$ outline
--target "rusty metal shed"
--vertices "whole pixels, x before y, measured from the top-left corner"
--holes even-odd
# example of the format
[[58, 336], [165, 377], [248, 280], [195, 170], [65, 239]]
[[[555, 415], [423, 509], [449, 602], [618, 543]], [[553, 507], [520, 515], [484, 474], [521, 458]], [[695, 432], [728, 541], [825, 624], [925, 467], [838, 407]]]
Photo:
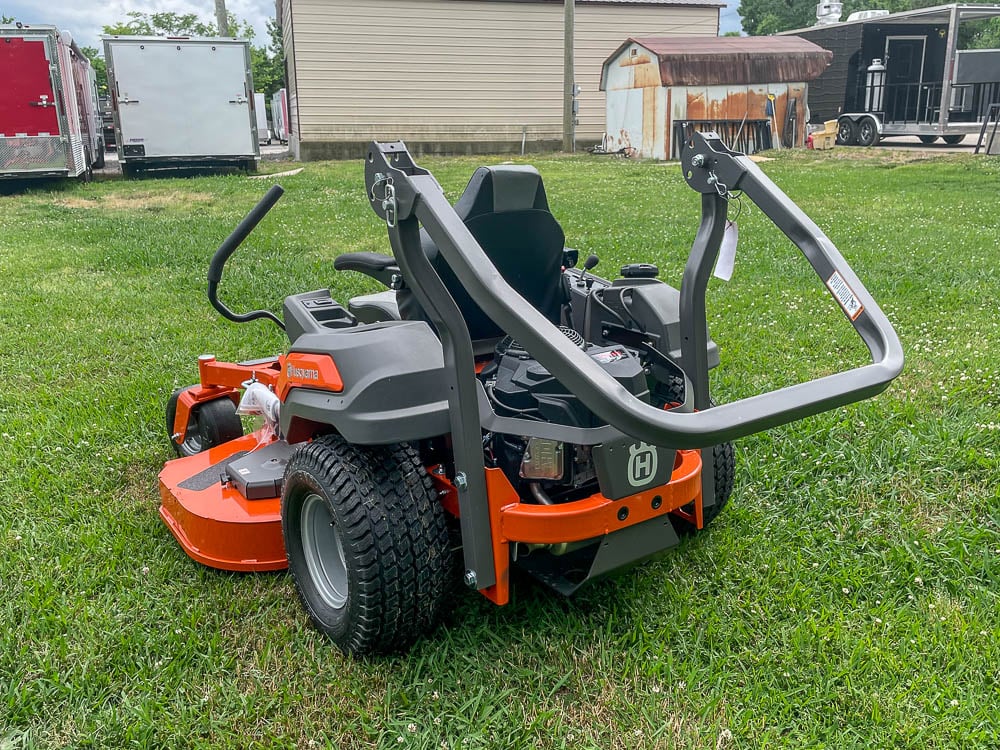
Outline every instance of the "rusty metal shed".
[[787, 147], [804, 145], [807, 116], [807, 82], [819, 76], [832, 61], [832, 53], [808, 41], [793, 36], [777, 37], [645, 37], [628, 39], [603, 63], [601, 87], [606, 93], [606, 149], [631, 149], [640, 156], [664, 159], [672, 157], [686, 129], [715, 130], [733, 147], [750, 153], [780, 145]]

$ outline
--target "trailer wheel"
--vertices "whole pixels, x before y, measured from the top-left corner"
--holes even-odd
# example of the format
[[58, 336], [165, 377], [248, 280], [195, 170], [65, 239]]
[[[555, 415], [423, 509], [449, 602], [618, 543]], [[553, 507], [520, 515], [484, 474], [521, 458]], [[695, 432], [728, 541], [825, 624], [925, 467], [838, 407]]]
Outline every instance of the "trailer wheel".
[[838, 129], [836, 139], [836, 144], [841, 146], [856, 145], [857, 141], [857, 125], [849, 118], [845, 117], [838, 120]]
[[960, 143], [964, 140], [965, 136], [964, 134], [954, 134], [950, 135], [945, 135], [941, 137], [944, 143], [948, 145], [956, 145]]
[[351, 445], [335, 434], [298, 446], [286, 468], [282, 498], [282, 525], [289, 565], [299, 596], [313, 624], [347, 654], [401, 651], [433, 627], [444, 608], [455, 577], [445, 515], [416, 451], [407, 444], [371, 447]]
[[[735, 450], [731, 441], [712, 446], [712, 469], [714, 473], [715, 491], [715, 504], [703, 510], [703, 523], [705, 527], [719, 515], [728, 502], [733, 490], [735, 471]], [[668, 404], [682, 402], [684, 397], [683, 382], [680, 378], [674, 377], [667, 383], [661, 383], [653, 390], [652, 397], [653, 403], [662, 409]], [[693, 524], [677, 516], [670, 516], [676, 533], [693, 533], [698, 530]], [[689, 505], [682, 508], [688, 512], [693, 512], [693, 507]], [[710, 399], [710, 408], [716, 405], [714, 401]], [[703, 470], [707, 470], [708, 466], [703, 466]]]
[[178, 441], [174, 436], [174, 424], [179, 396], [185, 389], [178, 389], [173, 392], [168, 401], [166, 409], [166, 429], [172, 445], [179, 456], [190, 456], [243, 435], [243, 426], [234, 404], [227, 396], [195, 406], [192, 410], [183, 441]]
[[90, 183], [93, 179], [93, 163], [91, 154], [89, 148], [85, 148], [84, 153], [84, 159], [85, 169], [79, 176], [80, 181], [84, 183]]
[[921, 143], [928, 145], [935, 143], [937, 140], [938, 136], [934, 135], [919, 135], [918, 137]]
[[98, 169], [104, 169], [106, 164], [105, 155], [105, 145], [103, 139], [99, 143], [98, 154], [93, 163], [93, 168]]
[[865, 147], [870, 147], [875, 145], [879, 142], [880, 138], [877, 125], [874, 119], [870, 117], [866, 117], [861, 119], [857, 126], [857, 139], [858, 145]]

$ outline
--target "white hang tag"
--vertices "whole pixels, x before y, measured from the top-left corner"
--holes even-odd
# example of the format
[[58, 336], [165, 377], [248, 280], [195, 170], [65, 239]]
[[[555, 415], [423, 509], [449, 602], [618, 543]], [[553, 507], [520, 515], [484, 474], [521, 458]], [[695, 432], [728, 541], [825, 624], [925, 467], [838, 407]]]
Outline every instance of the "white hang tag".
[[714, 271], [714, 276], [724, 281], [728, 281], [731, 279], [734, 269], [736, 249], [739, 235], [737, 224], [733, 221], [727, 221], [718, 257]]

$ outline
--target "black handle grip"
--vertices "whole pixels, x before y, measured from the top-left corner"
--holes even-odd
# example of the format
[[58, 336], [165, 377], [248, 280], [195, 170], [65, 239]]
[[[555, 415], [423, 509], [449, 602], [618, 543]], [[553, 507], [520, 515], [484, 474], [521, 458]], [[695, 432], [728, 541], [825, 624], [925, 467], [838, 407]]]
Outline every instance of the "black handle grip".
[[241, 221], [230, 235], [226, 238], [213, 255], [208, 272], [208, 282], [217, 284], [221, 279], [225, 263], [281, 197], [284, 192], [283, 188], [276, 184], [270, 188], [265, 195]]
[[215, 252], [211, 260], [208, 272], [208, 299], [215, 309], [224, 317], [232, 321], [241, 323], [263, 318], [270, 320], [284, 330], [283, 322], [268, 310], [258, 310], [242, 314], [235, 313], [218, 299], [217, 288], [222, 276], [225, 263], [281, 197], [285, 190], [279, 185], [274, 185], [243, 219]]

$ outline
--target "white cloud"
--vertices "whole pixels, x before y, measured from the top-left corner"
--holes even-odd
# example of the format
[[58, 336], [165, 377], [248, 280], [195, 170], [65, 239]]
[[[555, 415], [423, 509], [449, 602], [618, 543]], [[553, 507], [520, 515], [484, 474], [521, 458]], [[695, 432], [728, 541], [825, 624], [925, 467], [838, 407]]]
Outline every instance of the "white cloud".
[[[181, 14], [194, 13], [207, 21], [214, 20], [214, 0], [74, 0], [70, 2], [58, 2], [40, 3], [35, 0], [0, 0], [0, 13], [27, 24], [51, 24], [70, 32], [80, 45], [100, 47], [99, 39], [102, 26], [127, 20], [127, 12], [134, 11], [146, 13], [169, 12]], [[227, 9], [241, 19], [249, 22], [255, 30], [255, 44], [263, 46], [267, 43], [266, 20], [274, 17], [275, 7], [273, 0], [227, 0]]]

